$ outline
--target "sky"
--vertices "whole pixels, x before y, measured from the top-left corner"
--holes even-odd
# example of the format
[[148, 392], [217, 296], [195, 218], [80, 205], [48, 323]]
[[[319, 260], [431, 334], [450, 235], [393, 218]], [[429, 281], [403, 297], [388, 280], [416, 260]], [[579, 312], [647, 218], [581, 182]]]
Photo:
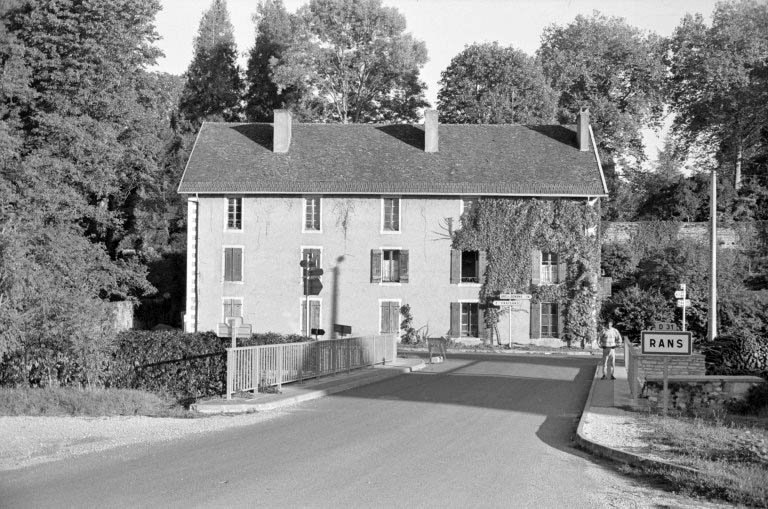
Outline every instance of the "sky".
[[[533, 56], [539, 45], [543, 29], [552, 24], [567, 25], [579, 14], [589, 16], [596, 10], [606, 15], [623, 17], [630, 25], [665, 36], [669, 36], [685, 14], [700, 12], [708, 22], [717, 0], [383, 0], [384, 5], [395, 7], [407, 18], [407, 31], [426, 43], [429, 61], [422, 69], [421, 76], [427, 86], [426, 99], [435, 107], [440, 74], [464, 47], [475, 42], [497, 42], [504, 46], [511, 45]], [[157, 44], [166, 55], [158, 61], [157, 70], [174, 74], [183, 74], [192, 59], [192, 43], [204, 10], [210, 7], [212, 0], [161, 0], [162, 8], [155, 21], [161, 39]], [[227, 0], [241, 65], [245, 69], [248, 50], [252, 47], [255, 37], [253, 17], [259, 0]], [[283, 0], [288, 12], [294, 12], [309, 0]], [[658, 140], [648, 140], [648, 146], [658, 146]]]

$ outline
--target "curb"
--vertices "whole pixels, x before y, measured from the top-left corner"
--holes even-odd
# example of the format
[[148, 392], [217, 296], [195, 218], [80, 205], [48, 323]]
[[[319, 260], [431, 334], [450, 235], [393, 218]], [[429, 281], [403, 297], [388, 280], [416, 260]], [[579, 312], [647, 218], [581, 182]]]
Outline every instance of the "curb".
[[586, 417], [590, 412], [592, 399], [596, 381], [596, 374], [600, 368], [598, 365], [595, 369], [595, 377], [592, 382], [585, 406], [578, 424], [575, 440], [578, 447], [595, 456], [609, 459], [615, 462], [632, 466], [640, 466], [648, 468], [655, 468], [681, 472], [692, 474], [701, 474], [699, 470], [689, 467], [672, 463], [662, 460], [653, 459], [629, 452], [620, 450], [594, 442], [586, 438], [583, 433]]
[[374, 383], [403, 374], [422, 370], [427, 366], [423, 361], [413, 366], [393, 367], [382, 369], [374, 368], [374, 372], [369, 376], [323, 389], [312, 390], [299, 394], [275, 401], [262, 403], [248, 403], [228, 405], [205, 405], [193, 404], [192, 408], [202, 414], [229, 414], [253, 412], [267, 411], [294, 405], [303, 402], [315, 399]]

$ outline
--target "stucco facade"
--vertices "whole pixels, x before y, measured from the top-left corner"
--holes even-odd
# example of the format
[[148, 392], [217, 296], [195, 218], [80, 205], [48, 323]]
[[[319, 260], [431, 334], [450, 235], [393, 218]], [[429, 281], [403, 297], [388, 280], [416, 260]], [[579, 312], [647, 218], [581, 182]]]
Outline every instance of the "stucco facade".
[[[318, 295], [309, 298], [320, 302], [320, 324], [330, 338], [334, 323], [352, 326], [353, 334], [369, 334], [381, 332], [381, 300], [411, 305], [415, 328], [427, 326], [431, 335], [450, 335], [450, 302], [478, 302], [479, 283], [451, 283], [451, 250], [450, 229], [459, 224], [462, 204], [462, 197], [399, 197], [399, 232], [382, 232], [382, 196], [322, 196], [320, 200], [320, 231], [307, 232], [304, 228], [304, 196], [242, 196], [242, 226], [240, 230], [227, 229], [227, 196], [200, 196], [191, 199], [190, 210], [195, 209], [188, 227], [190, 238], [196, 238], [195, 246], [197, 273], [188, 279], [188, 310], [197, 309], [197, 325], [189, 312], [186, 318], [186, 329], [213, 330], [224, 320], [223, 299], [241, 298], [243, 323], [252, 325], [254, 331], [272, 331], [284, 333], [300, 333], [302, 329], [302, 304], [304, 300], [301, 260], [304, 249], [320, 249], [323, 288]], [[371, 282], [371, 251], [388, 249], [409, 251], [409, 282]], [[229, 282], [224, 279], [224, 249], [228, 247], [242, 248], [242, 282]], [[201, 292], [195, 292], [194, 278]]]

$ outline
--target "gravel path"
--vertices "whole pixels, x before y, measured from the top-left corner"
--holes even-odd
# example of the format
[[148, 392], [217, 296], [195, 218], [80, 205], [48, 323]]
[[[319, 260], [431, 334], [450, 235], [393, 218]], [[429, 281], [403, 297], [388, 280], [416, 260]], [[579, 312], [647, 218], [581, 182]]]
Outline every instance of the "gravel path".
[[254, 424], [283, 415], [285, 411], [276, 410], [271, 412], [233, 415], [219, 415], [210, 417], [185, 419], [173, 418], [156, 418], [139, 416], [123, 417], [0, 417], [0, 471], [11, 470], [122, 446], [138, 444], [148, 445], [172, 440], [191, 435], [212, 432], [234, 427]]

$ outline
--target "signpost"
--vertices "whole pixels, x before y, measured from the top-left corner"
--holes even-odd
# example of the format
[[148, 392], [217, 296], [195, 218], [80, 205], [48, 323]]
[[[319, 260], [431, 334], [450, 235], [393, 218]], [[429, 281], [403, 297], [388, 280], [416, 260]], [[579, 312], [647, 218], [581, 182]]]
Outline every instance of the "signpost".
[[680, 290], [676, 291], [674, 295], [677, 300], [676, 303], [677, 307], [682, 307], [682, 330], [685, 331], [686, 327], [686, 307], [689, 307], [691, 305], [691, 301], [686, 298], [686, 290], [687, 292], [686, 284], [680, 284]]
[[[315, 296], [319, 294], [323, 287], [320, 278], [324, 272], [322, 268], [317, 268], [317, 261], [313, 259], [311, 252], [306, 259], [300, 260], [300, 266], [302, 267], [303, 291], [305, 299], [307, 332], [307, 338], [310, 334], [311, 322], [311, 307], [309, 301], [309, 295]], [[317, 335], [323, 335], [324, 331], [320, 334], [315, 334], [317, 340]], [[323, 329], [311, 329], [319, 331]]]
[[217, 328], [217, 337], [231, 337], [231, 347], [236, 349], [236, 342], [237, 338], [249, 338], [252, 334], [252, 326], [249, 324], [238, 324], [237, 321], [243, 319], [229, 319], [227, 323], [220, 323]]
[[668, 370], [669, 356], [676, 355], [692, 355], [692, 332], [680, 331], [653, 330], [655, 331], [641, 331], [641, 353], [645, 355], [664, 355], [663, 374], [663, 415], [667, 415], [668, 403]]

